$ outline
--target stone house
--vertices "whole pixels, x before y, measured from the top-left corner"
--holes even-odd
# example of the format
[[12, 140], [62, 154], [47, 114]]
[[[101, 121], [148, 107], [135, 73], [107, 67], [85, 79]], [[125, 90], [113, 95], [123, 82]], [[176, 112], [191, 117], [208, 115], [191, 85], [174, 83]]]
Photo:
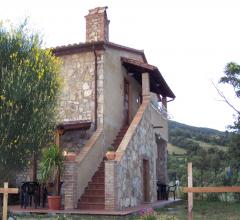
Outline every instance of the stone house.
[[[64, 184], [64, 203], [65, 209], [79, 208], [84, 209], [95, 209], [118, 210], [139, 205], [146, 202], [155, 202], [157, 198], [156, 183], [159, 179], [163, 184], [167, 182], [167, 147], [168, 137], [167, 102], [176, 98], [156, 66], [149, 65], [143, 51], [109, 42], [109, 21], [107, 17], [106, 7], [99, 7], [89, 11], [86, 20], [86, 42], [78, 44], [64, 46], [53, 48], [53, 53], [62, 60], [61, 76], [63, 80], [63, 89], [59, 100], [61, 117], [63, 122], [59, 124], [58, 128], [60, 135], [60, 146], [67, 152], [68, 158], [65, 165]], [[106, 151], [112, 145], [116, 152], [115, 160], [105, 160]]]

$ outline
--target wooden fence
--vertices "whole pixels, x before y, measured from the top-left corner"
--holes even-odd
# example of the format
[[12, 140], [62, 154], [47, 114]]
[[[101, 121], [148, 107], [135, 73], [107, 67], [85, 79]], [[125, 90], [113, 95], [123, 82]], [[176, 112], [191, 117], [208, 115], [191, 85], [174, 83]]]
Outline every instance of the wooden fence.
[[184, 188], [183, 191], [183, 192], [188, 193], [188, 220], [193, 220], [193, 211], [192, 213], [193, 205], [193, 193], [213, 193], [232, 192], [240, 192], [240, 186], [222, 186], [214, 187], [193, 187], [192, 167], [192, 163], [188, 163], [188, 187]]

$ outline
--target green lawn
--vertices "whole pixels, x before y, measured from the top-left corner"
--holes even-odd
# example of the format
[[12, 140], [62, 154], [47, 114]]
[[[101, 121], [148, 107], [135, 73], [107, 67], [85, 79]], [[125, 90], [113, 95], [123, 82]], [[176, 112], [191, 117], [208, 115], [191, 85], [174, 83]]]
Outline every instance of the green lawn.
[[[194, 220], [240, 220], [240, 203], [232, 203], [218, 202], [200, 201], [196, 201], [195, 199], [194, 203], [194, 207], [193, 212]], [[187, 202], [183, 202], [177, 205], [171, 206], [158, 210], [158, 212], [162, 215], [168, 216], [168, 218], [173, 219], [175, 218], [181, 220], [186, 220], [187, 218]]]
[[168, 144], [168, 150], [169, 154], [174, 154], [172, 153], [179, 154], [185, 154], [186, 152], [186, 150], [182, 148], [176, 146], [169, 143]]
[[197, 141], [193, 139], [190, 140], [192, 140], [199, 144], [199, 145], [207, 150], [207, 149], [214, 148], [218, 148], [220, 150], [227, 151], [228, 147], [223, 146], [219, 145], [213, 145], [205, 142], [199, 141]]
[[[201, 147], [207, 150], [207, 149], [214, 148], [218, 148], [220, 150], [227, 151], [228, 148], [223, 146], [217, 145], [213, 145], [205, 142], [199, 141], [193, 140], [195, 139], [189, 139], [199, 144], [200, 146]], [[168, 143], [168, 150], [169, 154], [174, 154], [172, 153], [179, 154], [185, 154], [186, 152], [186, 150], [180, 147], [173, 145], [170, 143]]]
[[[193, 216], [194, 214], [194, 220], [240, 220], [240, 203], [230, 203], [220, 202], [198, 201], [195, 200], [194, 203]], [[37, 216], [29, 215], [24, 217], [19, 216], [15, 219], [24, 220], [39, 220], [37, 219], [46, 220], [102, 220], [100, 219], [113, 220], [125, 219], [132, 220], [151, 220], [146, 218], [142, 218], [138, 215], [125, 217], [110, 217], [78, 216], [69, 216], [64, 215], [58, 216]], [[156, 210], [156, 216], [155, 220], [187, 220], [187, 211], [186, 202], [182, 202], [171, 206]], [[153, 220], [155, 218], [150, 218]]]

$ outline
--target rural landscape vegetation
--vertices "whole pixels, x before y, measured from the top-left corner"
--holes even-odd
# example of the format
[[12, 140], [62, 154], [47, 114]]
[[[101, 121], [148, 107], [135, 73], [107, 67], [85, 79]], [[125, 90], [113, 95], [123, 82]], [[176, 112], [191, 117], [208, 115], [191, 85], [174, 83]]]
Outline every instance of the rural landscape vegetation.
[[[40, 36], [28, 30], [26, 24], [10, 29], [1, 24], [0, 29], [0, 146], [1, 150], [0, 157], [0, 183], [10, 180], [15, 174], [27, 166], [32, 155], [40, 153], [42, 148], [52, 140], [57, 119], [57, 112], [56, 105], [58, 93], [61, 86], [61, 82], [58, 77], [59, 65], [59, 60], [52, 55], [50, 50], [42, 49]], [[186, 219], [186, 196], [181, 189], [187, 185], [187, 163], [191, 161], [193, 165], [193, 181], [195, 186], [240, 186], [240, 110], [234, 108], [231, 104], [231, 100], [224, 96], [226, 103], [235, 110], [235, 121], [226, 132], [222, 132], [208, 128], [199, 128], [173, 121], [169, 121], [168, 169], [170, 183], [179, 180], [180, 184], [176, 196], [183, 200], [176, 205], [153, 211], [149, 214], [143, 215], [130, 216], [129, 219]], [[196, 194], [194, 200], [196, 204], [194, 211], [195, 219], [240, 219], [240, 193], [217, 193], [215, 194]], [[235, 94], [240, 99], [240, 66], [235, 63], [228, 63], [218, 83], [228, 84], [234, 88]], [[54, 216], [47, 219], [101, 219], [96, 217]], [[41, 219], [45, 216], [20, 216], [16, 219]], [[104, 219], [117, 219], [109, 216]]]

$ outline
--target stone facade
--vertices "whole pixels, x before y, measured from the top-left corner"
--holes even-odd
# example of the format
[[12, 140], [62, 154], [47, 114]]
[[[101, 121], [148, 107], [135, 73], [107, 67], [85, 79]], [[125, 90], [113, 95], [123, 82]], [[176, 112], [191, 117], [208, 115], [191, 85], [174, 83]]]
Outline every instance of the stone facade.
[[[148, 192], [149, 202], [153, 202], [156, 201], [156, 169], [157, 145], [155, 141], [155, 134], [151, 122], [151, 110], [150, 112], [151, 105], [148, 103], [143, 103], [132, 122], [128, 131], [125, 136], [126, 138], [126, 142], [122, 142], [117, 151], [117, 155], [121, 155], [113, 162], [106, 161], [105, 169], [106, 173], [105, 180], [105, 205], [106, 209], [112, 209], [112, 205], [116, 209], [121, 209], [129, 207], [134, 207], [143, 203], [144, 199], [143, 172], [143, 160], [147, 160], [149, 165], [148, 182]], [[109, 176], [107, 171], [112, 171]], [[115, 170], [114, 175], [111, 173]]]
[[[150, 100], [150, 92], [153, 80], [150, 87], [150, 77], [148, 72], [137, 73], [133, 78], [127, 68], [123, 66], [121, 56], [145, 64], [144, 67], [148, 68], [144, 53], [133, 49], [109, 43], [108, 22], [106, 11], [106, 7], [91, 9], [86, 17], [86, 43], [78, 46], [63, 47], [58, 50], [58, 55], [63, 62], [61, 73], [63, 80], [63, 89], [59, 101], [60, 105], [61, 119], [67, 121], [83, 120], [92, 122], [92, 126], [87, 132], [73, 131], [68, 131], [60, 138], [61, 146], [68, 151], [77, 152], [76, 160], [66, 161], [64, 181], [65, 199], [65, 209], [71, 209], [76, 208], [78, 200], [102, 161], [107, 149], [112, 143], [119, 131], [123, 127], [125, 114], [124, 99], [124, 81], [129, 82], [129, 127], [116, 153], [118, 157], [113, 161], [106, 161], [105, 166], [105, 208], [111, 210], [137, 206], [145, 202], [155, 202], [157, 198], [156, 181], [161, 179], [163, 183], [167, 181], [166, 166], [166, 158], [167, 124], [166, 119], [159, 116], [159, 112], [153, 109]], [[162, 125], [161, 130], [154, 130], [154, 125]], [[155, 136], [165, 140], [161, 144]], [[147, 170], [144, 170], [144, 163], [148, 163]], [[143, 104], [139, 102], [143, 95]], [[151, 71], [156, 71], [155, 66]]]
[[[63, 87], [62, 92], [59, 99], [60, 105], [60, 116], [61, 120], [68, 121], [80, 120], [89, 121], [93, 122], [93, 127], [96, 121], [95, 118], [95, 56], [94, 52], [82, 52], [84, 53], [61, 56], [62, 64], [61, 75], [63, 83]], [[103, 114], [103, 55], [100, 51], [97, 55], [97, 85], [98, 105], [97, 109], [98, 115], [98, 121], [102, 122]]]
[[116, 181], [118, 185], [117, 190], [118, 199], [117, 203], [117, 207], [121, 208], [132, 207], [142, 204], [144, 202], [143, 195], [143, 159], [149, 160], [149, 202], [156, 202], [156, 152], [157, 148], [155, 140], [154, 132], [152, 126], [149, 122], [151, 121], [151, 116], [147, 110], [143, 116], [140, 123], [136, 129], [127, 148], [123, 157], [119, 163], [117, 167], [117, 177]]
[[80, 120], [93, 121], [94, 119], [94, 58], [94, 54], [90, 52], [82, 54], [76, 54], [64, 56], [60, 57], [63, 63], [61, 71], [61, 76], [63, 80], [63, 86], [62, 93], [60, 97], [60, 117], [66, 121]]
[[[156, 67], [149, 68], [143, 51], [137, 50], [114, 44], [109, 42], [109, 33], [108, 29], [109, 23], [106, 12], [106, 7], [91, 9], [86, 17], [86, 44], [73, 45], [57, 48], [53, 51], [62, 61], [61, 75], [63, 83], [62, 92], [59, 97], [60, 115], [60, 121], [87, 121], [91, 122], [90, 130], [67, 130], [60, 138], [60, 146], [68, 152], [74, 152], [74, 157], [70, 156], [65, 164], [64, 179], [64, 201], [65, 209], [72, 209], [77, 207], [77, 202], [83, 193], [88, 183], [96, 172], [104, 157], [107, 149], [112, 143], [121, 128], [126, 125], [125, 115], [126, 109], [126, 94], [124, 90], [124, 82], [128, 81], [128, 115], [129, 127], [116, 152], [116, 160], [105, 162], [105, 208], [111, 210], [137, 206], [145, 202], [155, 202], [157, 198], [156, 181], [160, 180], [166, 184], [167, 180], [166, 164], [167, 160], [167, 152], [166, 145], [168, 137], [167, 131], [168, 127], [166, 118], [161, 117], [161, 112], [153, 108], [150, 101], [151, 97], [150, 91], [151, 87], [158, 88], [154, 77], [150, 83], [150, 75], [147, 70], [152, 71], [157, 71]], [[122, 63], [122, 57], [131, 59], [143, 65], [138, 67], [134, 76]], [[162, 128], [154, 131], [154, 125]], [[137, 72], [142, 67], [143, 71]], [[155, 77], [158, 72], [153, 72]], [[155, 99], [159, 96], [154, 95]]]
[[67, 131], [63, 134], [65, 135], [60, 136], [60, 141], [61, 147], [64, 151], [69, 152], [79, 153], [83, 147], [86, 143], [87, 141], [91, 136], [92, 131], [80, 130], [75, 130], [71, 131]]

